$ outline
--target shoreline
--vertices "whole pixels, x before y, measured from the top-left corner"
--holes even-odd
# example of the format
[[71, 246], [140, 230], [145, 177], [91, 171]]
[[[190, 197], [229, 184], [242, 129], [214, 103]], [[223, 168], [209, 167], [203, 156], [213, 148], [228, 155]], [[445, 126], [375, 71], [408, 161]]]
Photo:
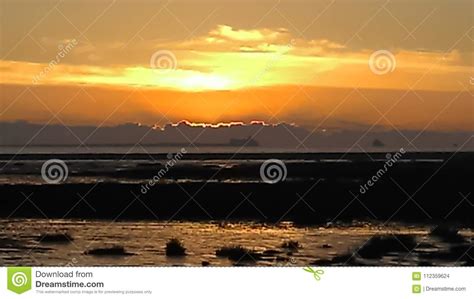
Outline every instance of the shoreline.
[[[395, 153], [397, 151], [391, 150], [386, 151], [372, 152], [309, 152], [305, 153], [297, 152], [251, 153], [242, 152], [244, 153], [187, 153], [183, 155], [182, 160], [259, 160], [268, 158], [284, 160], [306, 160], [341, 159], [359, 161], [370, 161], [380, 159], [386, 159], [386, 155]], [[0, 153], [0, 162], [4, 161], [25, 160], [45, 160], [50, 159], [73, 160], [166, 160], [169, 153], [69, 153], [33, 153], [11, 154]], [[474, 151], [428, 151], [418, 152], [406, 151], [403, 156], [406, 159], [414, 160], [419, 159], [445, 159], [449, 158], [457, 160], [469, 159], [470, 161], [474, 161]]]

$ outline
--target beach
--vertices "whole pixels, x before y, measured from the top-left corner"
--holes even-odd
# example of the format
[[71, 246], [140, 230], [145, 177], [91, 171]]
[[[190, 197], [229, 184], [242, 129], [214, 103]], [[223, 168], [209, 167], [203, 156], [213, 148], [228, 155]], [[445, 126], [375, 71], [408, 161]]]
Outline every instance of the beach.
[[[469, 192], [473, 170], [468, 165], [474, 158], [474, 154], [468, 152], [452, 153], [405, 153], [399, 157], [394, 153], [362, 153], [290, 154], [286, 153], [202, 154], [110, 154], [53, 154], [1, 155], [2, 173], [0, 184], [0, 225], [2, 229], [0, 240], [0, 258], [4, 264], [56, 265], [74, 262], [78, 265], [142, 265], [225, 266], [238, 265], [287, 266], [312, 264], [341, 265], [473, 265], [469, 253], [472, 244], [473, 209], [470, 201], [462, 198]], [[67, 166], [68, 174], [64, 182], [46, 183], [41, 174], [42, 165], [52, 157], [61, 159]], [[284, 180], [272, 182], [262, 180], [260, 166], [271, 158], [282, 159], [286, 171]], [[184, 254], [174, 257], [166, 254], [166, 243], [178, 239], [178, 248]], [[439, 235], [431, 233], [438, 227], [444, 228]]]
[[[337, 223], [318, 226], [297, 226], [290, 222], [284, 222], [274, 225], [246, 221], [220, 223], [204, 221], [119, 221], [77, 220], [17, 219], [7, 221], [1, 220], [0, 225], [4, 227], [0, 236], [0, 260], [3, 265], [68, 266], [228, 266], [275, 266], [284, 267], [309, 265], [360, 266], [407, 266], [426, 265], [453, 266], [472, 265], [472, 260], [468, 261], [468, 255], [459, 253], [462, 249], [467, 250], [468, 243], [453, 244], [429, 235], [431, 226], [396, 223], [389, 224], [356, 222], [352, 223]], [[364, 255], [363, 248], [378, 236], [411, 236], [417, 247], [408, 249], [397, 249], [392, 252], [384, 252], [382, 248], [377, 248], [380, 256]], [[186, 254], [182, 256], [166, 256], [166, 243], [173, 238], [179, 238], [186, 249]], [[229, 246], [240, 246], [252, 251], [247, 255], [233, 257], [219, 256], [215, 252]], [[110, 248], [114, 246], [122, 246], [125, 250], [120, 254], [85, 254], [86, 251], [101, 248]], [[44, 240], [45, 233], [68, 232], [71, 241], [63, 242]], [[467, 241], [473, 237], [472, 230], [464, 229], [460, 233]], [[284, 243], [291, 240], [299, 242], [297, 248], [283, 247]], [[362, 257], [357, 254], [360, 249]]]

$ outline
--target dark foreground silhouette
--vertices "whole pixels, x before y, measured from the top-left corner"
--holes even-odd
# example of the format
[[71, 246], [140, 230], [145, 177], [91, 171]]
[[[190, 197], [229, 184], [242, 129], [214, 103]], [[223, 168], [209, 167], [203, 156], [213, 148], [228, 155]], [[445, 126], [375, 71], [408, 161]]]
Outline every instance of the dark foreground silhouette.
[[[141, 219], [178, 220], [182, 219], [199, 220], [219, 220], [242, 219], [269, 222], [289, 220], [302, 224], [316, 224], [342, 220], [364, 219], [384, 222], [401, 220], [419, 223], [460, 223], [471, 228], [473, 223], [473, 200], [469, 197], [463, 198], [472, 191], [473, 166], [473, 153], [453, 153], [405, 154], [403, 162], [397, 162], [375, 181], [374, 177], [385, 164], [382, 153], [368, 157], [364, 154], [350, 154], [351, 163], [321, 163], [323, 157], [336, 158], [337, 154], [294, 157], [305, 161], [285, 160], [288, 156], [268, 155], [252, 155], [249, 163], [242, 163], [225, 168], [216, 173], [216, 169], [200, 161], [178, 164], [164, 176], [168, 181], [143, 190], [143, 184], [157, 172], [161, 164], [155, 164], [114, 171], [108, 174], [119, 179], [115, 182], [107, 183], [21, 184], [0, 184], [0, 217], [108, 219], [134, 220]], [[282, 158], [287, 168], [286, 180], [273, 184], [266, 184], [260, 177], [260, 160], [274, 157]], [[121, 183], [120, 178], [141, 179], [140, 183], [133, 182]], [[99, 176], [100, 172], [88, 173], [86, 168], [81, 175]], [[439, 159], [437, 163], [425, 159]], [[70, 173], [70, 178], [74, 177], [75, 173]]]

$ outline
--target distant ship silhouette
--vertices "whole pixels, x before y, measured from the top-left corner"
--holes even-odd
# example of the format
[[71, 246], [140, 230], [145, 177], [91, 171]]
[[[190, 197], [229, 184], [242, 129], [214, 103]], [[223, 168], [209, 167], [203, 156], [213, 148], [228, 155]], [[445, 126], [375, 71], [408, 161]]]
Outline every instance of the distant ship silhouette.
[[385, 145], [381, 140], [377, 139], [375, 139], [372, 144], [372, 146], [377, 147], [384, 147]]
[[[227, 142], [229, 143], [194, 143], [195, 146], [210, 147], [228, 147], [226, 146], [233, 147], [254, 147], [259, 146], [259, 143], [251, 137], [246, 137], [248, 138], [232, 138]], [[145, 146], [187, 146], [190, 144], [183, 142], [185, 143], [154, 143], [152, 144], [140, 143], [140, 145]]]

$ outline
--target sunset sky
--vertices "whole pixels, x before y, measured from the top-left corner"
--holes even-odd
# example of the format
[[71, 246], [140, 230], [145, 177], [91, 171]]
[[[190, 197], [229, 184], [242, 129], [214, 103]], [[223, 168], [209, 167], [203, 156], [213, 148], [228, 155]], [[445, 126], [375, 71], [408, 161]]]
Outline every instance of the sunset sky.
[[473, 3], [468, 0], [432, 0], [352, 1], [348, 0], [274, 1], [229, 0], [213, 1], [186, 0], [166, 1], [145, 0], [51, 1], [1, 0], [0, 62], [1, 76], [0, 113], [2, 121], [26, 120], [39, 123], [48, 123], [109, 125], [131, 122], [161, 125], [186, 119], [191, 122], [208, 123], [261, 120], [270, 123], [288, 122], [307, 127], [326, 128], [376, 125], [388, 128], [435, 130], [473, 130], [474, 101], [473, 46]]

